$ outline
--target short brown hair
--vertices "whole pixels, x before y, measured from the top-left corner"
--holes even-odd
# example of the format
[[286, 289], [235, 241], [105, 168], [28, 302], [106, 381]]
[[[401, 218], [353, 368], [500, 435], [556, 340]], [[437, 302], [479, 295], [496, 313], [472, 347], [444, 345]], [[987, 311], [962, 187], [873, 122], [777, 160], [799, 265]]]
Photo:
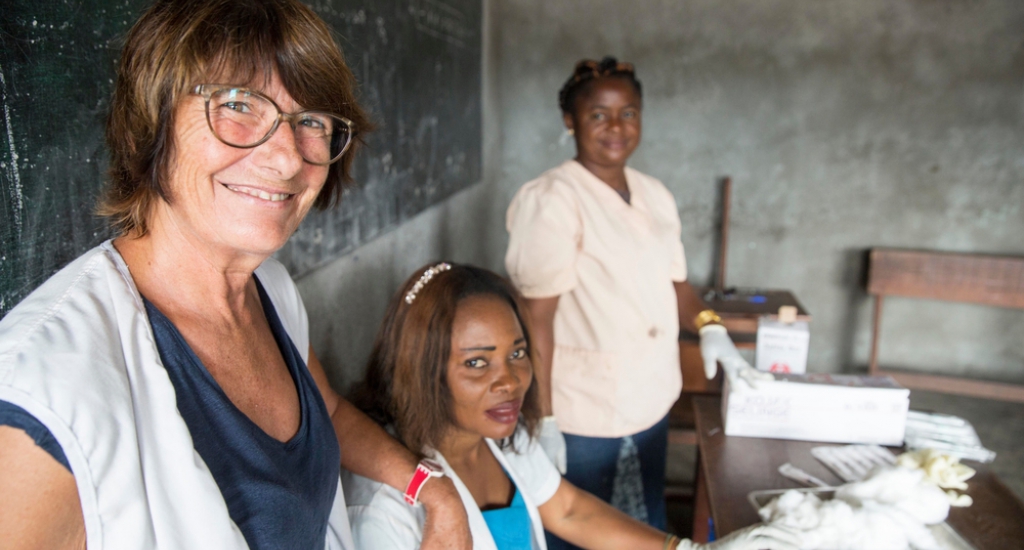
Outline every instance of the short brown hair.
[[[430, 265], [417, 270], [402, 286], [392, 299], [376, 338], [364, 381], [355, 389], [353, 403], [381, 424], [394, 428], [398, 437], [413, 453], [420, 453], [426, 448], [436, 448], [449, 427], [454, 424], [453, 400], [447, 381], [447, 367], [451, 351], [452, 328], [459, 303], [470, 296], [493, 295], [508, 302], [519, 321], [533, 365], [536, 360], [522, 298], [512, 284], [497, 274], [482, 268], [467, 265], [451, 264], [451, 269], [437, 274], [418, 291], [411, 305], [404, 300], [406, 295]], [[536, 384], [531, 384], [523, 400], [519, 423], [531, 436], [535, 433], [540, 417], [539, 401]], [[511, 444], [511, 439], [499, 443], [505, 447]]]
[[145, 235], [148, 210], [156, 197], [171, 200], [166, 186], [173, 158], [174, 111], [191, 87], [203, 83], [266, 85], [275, 71], [288, 92], [304, 108], [333, 112], [353, 121], [353, 144], [343, 159], [330, 166], [327, 180], [314, 204], [321, 210], [335, 204], [345, 183], [351, 182], [351, 163], [361, 133], [371, 130], [373, 125], [356, 101], [356, 82], [326, 24], [313, 11], [296, 0], [158, 0], [137, 21], [126, 36], [107, 123], [106, 140], [111, 156], [110, 179], [97, 211], [109, 217], [120, 234]]

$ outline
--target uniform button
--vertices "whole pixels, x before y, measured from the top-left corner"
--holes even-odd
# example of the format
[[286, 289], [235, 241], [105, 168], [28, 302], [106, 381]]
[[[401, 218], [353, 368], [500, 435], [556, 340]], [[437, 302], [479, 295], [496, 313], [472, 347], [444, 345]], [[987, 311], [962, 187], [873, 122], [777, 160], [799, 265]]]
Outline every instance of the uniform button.
[[658, 331], [657, 327], [651, 327], [649, 331], [648, 330], [648, 335], [652, 338], [656, 338], [658, 335]]

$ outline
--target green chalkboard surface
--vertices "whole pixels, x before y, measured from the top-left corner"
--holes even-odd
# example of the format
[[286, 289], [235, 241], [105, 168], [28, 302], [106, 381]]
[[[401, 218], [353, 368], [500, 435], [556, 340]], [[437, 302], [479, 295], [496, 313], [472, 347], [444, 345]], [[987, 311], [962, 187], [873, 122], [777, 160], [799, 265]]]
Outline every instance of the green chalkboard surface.
[[[321, 0], [308, 3], [333, 29], [360, 84], [360, 95], [378, 126], [355, 165], [356, 187], [346, 191], [337, 209], [312, 213], [278, 256], [296, 277], [378, 236], [431, 205], [478, 181], [481, 173], [481, 5], [479, 0]], [[10, 309], [50, 275], [84, 251], [111, 236], [105, 222], [92, 213], [105, 179], [107, 156], [103, 143], [103, 127], [121, 41], [126, 31], [149, 2], [134, 0], [67, 0], [59, 2], [4, 0], [0, 22], [0, 279], [0, 316]]]

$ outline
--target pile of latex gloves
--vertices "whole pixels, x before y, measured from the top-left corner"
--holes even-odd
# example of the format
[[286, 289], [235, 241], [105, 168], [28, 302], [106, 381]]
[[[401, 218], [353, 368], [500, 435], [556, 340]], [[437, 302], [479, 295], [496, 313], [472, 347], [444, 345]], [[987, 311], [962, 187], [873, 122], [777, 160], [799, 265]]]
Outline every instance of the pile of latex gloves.
[[873, 471], [864, 480], [837, 487], [833, 499], [823, 500], [813, 493], [788, 491], [759, 510], [762, 519], [769, 524], [791, 528], [797, 532], [801, 549], [860, 550], [939, 550], [940, 546], [927, 526], [945, 521], [952, 500], [940, 486], [967, 488], [963, 482], [975, 472], [951, 459], [920, 451], [900, 457], [901, 465], [881, 467]]
[[954, 490], [967, 490], [966, 481], [975, 475], [975, 470], [959, 462], [959, 458], [931, 449], [921, 449], [921, 450], [905, 453], [897, 457], [896, 465], [908, 468], [921, 469], [927, 479], [944, 490], [952, 506], [963, 507], [970, 506], [973, 502], [970, 496], [965, 494], [959, 494]]

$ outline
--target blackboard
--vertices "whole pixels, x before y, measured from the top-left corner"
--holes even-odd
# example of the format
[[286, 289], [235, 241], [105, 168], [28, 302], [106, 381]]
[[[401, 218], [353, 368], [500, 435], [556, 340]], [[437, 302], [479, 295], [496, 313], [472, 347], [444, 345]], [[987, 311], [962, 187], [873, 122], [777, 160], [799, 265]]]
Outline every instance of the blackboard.
[[[323, 0], [308, 3], [332, 28], [360, 85], [360, 97], [378, 125], [355, 164], [356, 187], [346, 190], [337, 209], [312, 213], [278, 256], [296, 277], [382, 234], [431, 205], [478, 181], [481, 173], [481, 3], [477, 0]], [[86, 0], [59, 2], [5, 0], [0, 21], [0, 231], [0, 316], [48, 277], [84, 251], [111, 236], [105, 221], [92, 214], [105, 178], [107, 154], [103, 144], [103, 127], [121, 41], [126, 31], [149, 2], [136, 0]]]

